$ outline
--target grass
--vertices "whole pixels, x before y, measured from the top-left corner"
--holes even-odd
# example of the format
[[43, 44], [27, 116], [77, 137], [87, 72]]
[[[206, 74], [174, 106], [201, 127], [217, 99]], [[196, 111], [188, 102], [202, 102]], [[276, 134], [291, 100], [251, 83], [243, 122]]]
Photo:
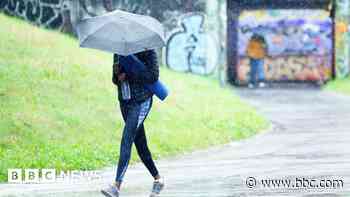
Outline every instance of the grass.
[[[112, 55], [93, 50], [79, 48], [77, 42], [74, 38], [52, 31], [38, 28], [19, 20], [0, 14], [0, 23], [3, 28], [0, 32], [0, 181], [5, 182], [7, 178], [7, 168], [54, 168], [58, 170], [89, 170], [114, 165], [118, 158], [119, 144], [123, 124], [116, 98], [116, 91], [111, 81], [112, 61]], [[220, 88], [217, 82], [209, 78], [174, 72], [162, 67], [161, 72], [161, 78], [168, 86], [172, 94], [163, 104], [155, 99], [152, 112], [145, 124], [149, 141], [149, 145], [155, 158], [182, 153], [252, 136], [258, 131], [268, 126], [267, 121], [252, 108], [239, 99], [230, 88]], [[132, 162], [138, 161], [137, 155], [133, 153]]]
[[347, 77], [349, 78], [334, 80], [336, 81], [331, 81], [326, 87], [327, 90], [335, 91], [336, 92], [347, 95], [350, 95], [350, 77]]

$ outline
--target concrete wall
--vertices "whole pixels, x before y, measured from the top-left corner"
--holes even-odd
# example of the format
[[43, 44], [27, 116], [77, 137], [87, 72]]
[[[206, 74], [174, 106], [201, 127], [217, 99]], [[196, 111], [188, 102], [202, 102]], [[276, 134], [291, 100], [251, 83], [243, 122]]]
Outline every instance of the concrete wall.
[[[130, 0], [0, 0], [0, 11], [17, 16], [34, 24], [49, 28], [57, 29], [64, 32], [74, 33], [74, 26], [81, 18], [96, 16], [115, 9], [120, 9], [136, 13], [150, 15], [160, 20], [164, 25], [167, 32], [168, 44], [164, 51], [164, 63], [174, 70], [204, 75], [218, 75], [222, 82], [226, 82], [227, 64], [226, 52], [230, 46], [226, 46], [227, 40], [227, 16], [226, 8], [227, 2], [232, 0]], [[270, 58], [265, 62], [271, 62], [266, 67], [267, 76], [273, 79], [330, 79], [330, 60], [331, 56], [326, 45], [327, 53], [321, 54], [310, 54], [310, 56], [299, 54], [293, 54], [288, 58], [283, 53]], [[350, 8], [349, 0], [337, 0], [336, 25], [336, 69], [338, 78], [348, 76], [350, 69], [350, 50], [349, 46], [350, 38], [349, 28]], [[241, 65], [236, 75], [243, 81], [247, 81], [249, 67], [243, 54], [238, 54], [242, 58], [238, 59]], [[243, 51], [245, 40], [245, 35], [241, 35], [240, 44]], [[321, 64], [315, 66], [310, 64], [310, 59], [316, 59]], [[327, 44], [329, 40], [320, 40], [319, 44]], [[273, 42], [278, 41], [277, 36], [271, 36]]]
[[192, 11], [183, 14], [177, 19], [178, 25], [169, 32], [167, 38], [167, 46], [164, 50], [164, 63], [171, 69], [182, 72], [188, 72], [200, 75], [213, 75], [217, 77], [223, 85], [226, 81], [227, 72], [226, 69], [226, 26], [227, 22], [226, 9], [226, 0], [206, 0], [205, 5], [206, 9], [198, 12]]
[[35, 24], [50, 28], [56, 28], [61, 29], [66, 21], [69, 21], [69, 18], [65, 18], [61, 11], [65, 10], [62, 0], [40, 0], [42, 1], [36, 0], [0, 0], [0, 10], [10, 15], [14, 15]]
[[[198, 74], [209, 74], [216, 73], [218, 65], [225, 65], [224, 59], [221, 55], [225, 45], [225, 27], [226, 23], [223, 18], [226, 10], [225, 4], [225, 0], [178, 0], [174, 1], [164, 0], [0, 0], [0, 10], [10, 15], [17, 16], [36, 25], [55, 29], [74, 34], [74, 27], [77, 22], [83, 18], [97, 16], [112, 10], [119, 9], [140, 14], [146, 14], [154, 17], [161, 21], [166, 29], [166, 35], [169, 41], [168, 46], [164, 51], [164, 63], [169, 62], [174, 62], [167, 65], [172, 69], [191, 72]], [[196, 15], [200, 15], [200, 21], [192, 20]], [[209, 16], [206, 14], [208, 7]], [[211, 48], [211, 52], [206, 50]], [[193, 25], [193, 31], [190, 30]], [[176, 36], [174, 34], [182, 34]], [[221, 12], [221, 15], [216, 14]], [[180, 67], [186, 67], [185, 69]]]
[[[83, 18], [96, 16], [115, 9], [120, 9], [135, 13], [150, 15], [160, 20], [164, 25], [166, 29], [167, 38], [169, 39], [168, 46], [164, 52], [164, 63], [169, 62], [168, 66], [172, 69], [206, 75], [214, 73], [218, 73], [218, 67], [224, 74], [225, 57], [222, 55], [225, 54], [225, 40], [226, 36], [225, 25], [225, 15], [226, 11], [225, 0], [179, 0], [175, 1], [163, 0], [1, 0], [0, 6], [0, 10], [8, 14], [17, 16], [34, 24], [45, 27], [57, 29], [64, 32], [74, 33], [74, 27], [77, 22]], [[185, 32], [191, 28], [184, 29], [186, 25], [195, 27], [193, 31]], [[200, 15], [200, 21], [192, 20], [196, 15]], [[182, 34], [176, 36], [174, 34]], [[190, 36], [193, 40], [189, 39]]]
[[115, 9], [121, 9], [123, 10], [141, 14], [148, 14], [162, 21], [168, 30], [175, 28], [181, 15], [188, 12], [205, 12], [206, 0], [179, 0], [175, 1], [163, 0], [0, 0], [0, 10], [10, 15], [17, 16], [38, 25], [70, 32], [73, 31], [70, 27], [66, 27], [79, 20], [86, 17], [96, 16]]

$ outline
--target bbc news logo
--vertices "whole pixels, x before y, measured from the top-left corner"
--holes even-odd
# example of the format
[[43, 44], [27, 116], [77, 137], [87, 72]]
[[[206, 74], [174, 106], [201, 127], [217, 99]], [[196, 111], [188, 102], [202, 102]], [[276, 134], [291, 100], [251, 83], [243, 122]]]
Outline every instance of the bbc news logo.
[[41, 169], [43, 170], [35, 169], [23, 169], [25, 170], [19, 169], [8, 169], [8, 182], [11, 183], [38, 183], [42, 182], [49, 183], [56, 182], [56, 170], [54, 169]]
[[35, 184], [40, 183], [44, 183], [69, 182], [80, 181], [85, 180], [90, 181], [98, 179], [102, 178], [101, 177], [101, 172], [99, 171], [76, 171], [78, 170], [70, 171], [61, 171], [59, 172], [54, 169], [8, 169], [8, 183], [19, 184], [26, 183], [24, 184], [30, 183]]

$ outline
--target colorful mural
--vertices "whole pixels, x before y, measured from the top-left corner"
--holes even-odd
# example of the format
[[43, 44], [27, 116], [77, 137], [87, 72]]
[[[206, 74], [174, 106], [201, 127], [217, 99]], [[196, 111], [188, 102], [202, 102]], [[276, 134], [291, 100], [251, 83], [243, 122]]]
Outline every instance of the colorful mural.
[[184, 16], [181, 18], [179, 26], [181, 27], [170, 34], [167, 42], [166, 53], [166, 63], [168, 67], [174, 70], [184, 72], [191, 72], [197, 74], [206, 75], [212, 73], [217, 65], [219, 57], [219, 48], [211, 35], [206, 33], [203, 28], [205, 18], [203, 14], [192, 13]]
[[322, 10], [261, 10], [257, 11], [243, 11], [239, 18], [239, 27], [238, 38], [239, 54], [238, 77], [240, 82], [247, 82], [250, 68], [246, 52], [247, 45], [252, 35], [256, 33], [264, 36], [267, 43], [269, 56], [265, 62], [267, 80], [273, 80], [282, 81], [287, 80], [291, 81], [298, 80], [302, 80], [323, 81], [331, 78], [332, 64], [332, 22], [329, 12]]
[[[331, 75], [331, 70], [330, 68], [332, 63], [331, 61], [331, 56], [316, 56], [318, 55], [300, 56], [289, 55], [287, 56], [283, 56], [269, 57], [265, 59], [265, 75], [268, 80], [273, 81], [295, 81], [293, 80], [302, 81], [312, 81], [327, 80]], [[239, 59], [238, 78], [244, 82], [248, 79], [249, 73], [250, 71], [249, 60], [246, 56]]]
[[338, 78], [343, 78], [349, 75], [350, 71], [350, 32], [349, 27], [350, 29], [349, 23], [350, 25], [350, 1], [348, 0], [339, 0], [337, 1], [336, 24], [336, 32], [335, 36], [336, 44], [336, 74]]

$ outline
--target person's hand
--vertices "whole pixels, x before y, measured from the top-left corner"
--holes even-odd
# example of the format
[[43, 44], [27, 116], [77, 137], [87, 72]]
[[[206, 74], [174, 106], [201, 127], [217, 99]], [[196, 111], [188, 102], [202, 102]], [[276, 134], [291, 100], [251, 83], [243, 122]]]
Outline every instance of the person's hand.
[[118, 74], [118, 79], [119, 81], [123, 81], [126, 80], [126, 74], [125, 73], [122, 73]]

